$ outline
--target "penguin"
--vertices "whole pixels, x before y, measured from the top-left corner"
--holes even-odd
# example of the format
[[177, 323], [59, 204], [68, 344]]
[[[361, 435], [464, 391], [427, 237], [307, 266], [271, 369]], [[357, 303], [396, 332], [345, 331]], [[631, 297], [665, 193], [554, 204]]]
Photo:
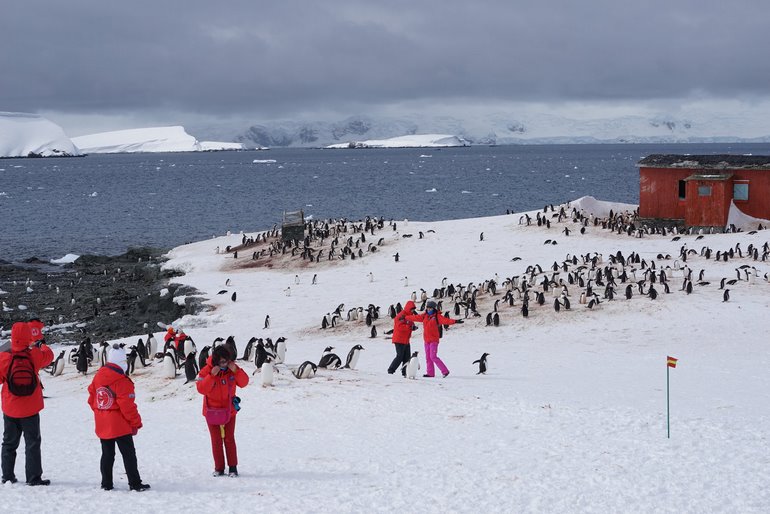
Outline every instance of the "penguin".
[[172, 351], [168, 351], [164, 353], [164, 358], [162, 364], [163, 373], [163, 377], [168, 379], [172, 379], [176, 378], [177, 372], [177, 366], [176, 362], [175, 357]]
[[347, 356], [346, 364], [342, 367], [348, 369], [355, 369], [360, 355], [360, 351], [365, 349], [360, 345], [356, 345], [352, 347]]
[[237, 347], [233, 336], [231, 334], [226, 340], [224, 344], [227, 346], [230, 353], [232, 359], [236, 359], [237, 357], [238, 352], [237, 351]]
[[270, 316], [268, 315], [266, 315], [264, 323], [264, 329], [269, 329], [270, 327]]
[[147, 347], [147, 355], [150, 356], [154, 355], [157, 351], [158, 347], [157, 341], [152, 333], [148, 334]]
[[[186, 356], [192, 353], [197, 353], [197, 349], [195, 345], [193, 340], [188, 336], [185, 340], [183, 344], [183, 351], [185, 356]], [[235, 357], [235, 355], [232, 356]]]
[[725, 302], [729, 301], [730, 296], [729, 294], [730, 290], [729, 289], [725, 289], [723, 295], [723, 302]]
[[232, 302], [236, 302], [237, 297], [237, 293], [236, 292], [233, 292], [232, 296], [231, 294], [231, 300]]
[[147, 349], [142, 339], [140, 338], [137, 344], [137, 351], [139, 360], [142, 367], [146, 367], [147, 365], [146, 361], [148, 357]]
[[286, 339], [283, 337], [279, 337], [276, 341], [275, 347], [276, 353], [276, 357], [275, 359], [276, 363], [282, 363], [285, 361], [286, 349], [287, 351], [286, 344]]
[[274, 372], [273, 365], [271, 357], [268, 356], [264, 363], [262, 364], [261, 369], [261, 383], [262, 387], [269, 387], [273, 386], [274, 376]]
[[194, 352], [190, 352], [186, 357], [184, 366], [185, 370], [186, 381], [184, 384], [195, 381], [199, 372]]
[[404, 364], [405, 368], [405, 377], [409, 379], [416, 379], [417, 372], [420, 368], [420, 365], [418, 357], [418, 351], [414, 351], [412, 355], [408, 362]]
[[311, 378], [316, 375], [317, 370], [317, 366], [313, 363], [309, 361], [305, 361], [293, 372], [294, 376], [299, 379]]
[[375, 325], [372, 325], [370, 333], [370, 338], [376, 338], [377, 336], [377, 330]]
[[198, 365], [199, 369], [204, 368], [209, 357], [209, 353], [211, 348], [210, 346], [204, 346], [200, 352], [198, 356]]
[[87, 346], [90, 347], [90, 341], [87, 339], [80, 344], [77, 354], [76, 368], [78, 372], [86, 375], [88, 367], [88, 350]]
[[100, 347], [97, 353], [99, 359], [100, 367], [103, 367], [107, 362], [107, 352], [108, 344], [106, 341], [102, 341], [104, 342], [100, 343]]
[[261, 370], [262, 365], [265, 361], [268, 355], [261, 337], [257, 342], [255, 350], [255, 364], [256, 368], [252, 374], [254, 374]]
[[137, 346], [131, 346], [130, 349], [131, 350], [126, 356], [127, 367], [126, 368], [126, 375], [129, 376], [134, 373], [135, 369], [135, 364], [138, 353], [136, 347]]
[[326, 347], [319, 362], [318, 367], [323, 368], [328, 368], [337, 369], [342, 365], [341, 360], [339, 356], [330, 352], [335, 348], [330, 346]]
[[66, 351], [62, 350], [59, 355], [51, 365], [51, 369], [50, 372], [52, 376], [59, 376], [62, 374], [64, 367], [65, 361], [64, 356]]
[[250, 361], [251, 354], [253, 347], [254, 343], [257, 339], [253, 336], [247, 343], [244, 349], [243, 355], [242, 356], [239, 360]]
[[492, 324], [497, 327], [500, 323], [500, 318], [498, 313], [496, 311], [493, 315], [492, 320]]
[[485, 374], [488, 368], [487, 367], [487, 357], [490, 355], [487, 353], [483, 353], [481, 357], [477, 360], [472, 363], [475, 364], [479, 364], [479, 370], [476, 374]]

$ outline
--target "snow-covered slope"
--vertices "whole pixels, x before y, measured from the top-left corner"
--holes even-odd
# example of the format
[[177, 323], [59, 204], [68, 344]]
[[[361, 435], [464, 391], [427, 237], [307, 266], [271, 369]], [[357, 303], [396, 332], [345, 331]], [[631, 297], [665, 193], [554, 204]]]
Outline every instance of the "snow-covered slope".
[[[470, 111], [464, 115], [413, 114], [400, 117], [355, 116], [337, 121], [279, 121], [256, 124], [245, 130], [233, 127], [219, 131], [211, 130], [211, 134], [227, 134], [248, 146], [280, 147], [287, 146], [307, 146], [320, 147], [357, 140], [380, 139], [419, 133], [454, 134], [473, 144], [620, 143], [727, 142], [770, 142], [770, 128], [766, 121], [770, 115], [770, 106], [732, 105], [728, 109], [716, 112], [702, 108], [681, 108], [670, 112], [654, 110], [618, 115], [606, 113], [598, 106], [594, 112], [588, 108], [575, 112], [560, 112], [553, 110], [536, 111], [532, 109], [505, 110], [488, 113]], [[202, 127], [199, 133], [207, 133]]]
[[[286, 253], [252, 259], [252, 252], [266, 250], [267, 242], [241, 249], [238, 258], [214, 250], [242, 244], [239, 233], [178, 247], [170, 252], [167, 266], [188, 273], [175, 279], [195, 287], [206, 296], [212, 311], [174, 321], [202, 348], [218, 337], [234, 336], [240, 355], [250, 337], [288, 338], [286, 364], [279, 364], [274, 387], [262, 388], [252, 362], [239, 361], [253, 382], [242, 391], [236, 431], [241, 476], [237, 479], [212, 479], [209, 433], [201, 415], [201, 398], [182, 375], [172, 380], [162, 378], [159, 364], [135, 372], [137, 399], [144, 426], [136, 439], [140, 472], [152, 491], [129, 495], [119, 458], [116, 463], [116, 492], [99, 491], [99, 445], [84, 391], [94, 372], [83, 378], [69, 363], [61, 377], [44, 376], [47, 400], [42, 419], [44, 470], [54, 483], [42, 492], [19, 485], [2, 487], [2, 502], [6, 511], [105, 510], [182, 512], [197, 504], [227, 511], [309, 512], [767, 512], [770, 471], [764, 450], [770, 435], [770, 388], [766, 314], [770, 308], [769, 263], [738, 256], [728, 262], [700, 257], [701, 247], [723, 250], [763, 246], [770, 232], [690, 236], [628, 237], [588, 223], [583, 235], [570, 216], [559, 221], [557, 208], [544, 214], [552, 225], [524, 224], [522, 214], [439, 222], [398, 221], [366, 235], [362, 258], [314, 262]], [[395, 353], [385, 332], [393, 327], [387, 306], [439, 289], [443, 284], [478, 286], [499, 274], [497, 293], [479, 291], [476, 298], [479, 314], [446, 331], [438, 352], [452, 373], [446, 378], [426, 378], [421, 328], [412, 335], [412, 351], [418, 351], [422, 367], [415, 381], [385, 373]], [[578, 301], [586, 290], [550, 268], [573, 255], [580, 263], [570, 269], [587, 280], [593, 256], [613, 272], [618, 285], [614, 300], [604, 298], [604, 286], [587, 282], [602, 300], [593, 310]], [[563, 289], [544, 291], [544, 306], [532, 299], [525, 319], [519, 292], [512, 290], [514, 303], [499, 301], [500, 326], [487, 326], [485, 321], [505, 292], [505, 278], [529, 276], [533, 290], [543, 291], [543, 279], [563, 280], [572, 308], [553, 309]], [[365, 346], [355, 370], [320, 370], [314, 379], [296, 380], [289, 371], [306, 360], [317, 362], [326, 345], [343, 358], [355, 343]], [[599, 215], [635, 207], [583, 198], [565, 207]], [[364, 321], [346, 321], [349, 309], [379, 305], [376, 338]], [[666, 438], [666, 355], [680, 359], [671, 371], [671, 439]], [[634, 251], [645, 264], [627, 264], [625, 284], [609, 257], [620, 252], [627, 260]], [[730, 286], [730, 301], [724, 302], [721, 278], [736, 279], [736, 268], [751, 272]], [[343, 304], [337, 327], [321, 330], [321, 318]], [[680, 289], [688, 268], [700, 279], [689, 295]], [[475, 361], [484, 352], [490, 353], [488, 374], [478, 376]], [[647, 280], [652, 263], [670, 287]], [[675, 259], [683, 246], [697, 251], [685, 261]], [[339, 241], [360, 240], [361, 232], [347, 231]], [[444, 296], [443, 307], [455, 318], [454, 303]], [[23, 475], [23, 450], [15, 469]], [[131, 345], [146, 333], [122, 340]]]
[[239, 143], [212, 142], [200, 142], [194, 137], [188, 134], [182, 126], [171, 126], [121, 130], [94, 134], [77, 137], [72, 139], [84, 153], [123, 153], [146, 152], [186, 152], [231, 149], [243, 149]]
[[332, 149], [355, 148], [388, 148], [443, 147], [470, 146], [468, 142], [456, 136], [443, 134], [417, 134], [413, 135], [402, 136], [379, 140], [351, 141], [347, 143], [341, 143], [327, 146], [326, 148]]
[[0, 157], [26, 157], [32, 154], [47, 156], [72, 156], [80, 154], [79, 150], [65, 134], [62, 128], [40, 115], [28, 113], [0, 112]]

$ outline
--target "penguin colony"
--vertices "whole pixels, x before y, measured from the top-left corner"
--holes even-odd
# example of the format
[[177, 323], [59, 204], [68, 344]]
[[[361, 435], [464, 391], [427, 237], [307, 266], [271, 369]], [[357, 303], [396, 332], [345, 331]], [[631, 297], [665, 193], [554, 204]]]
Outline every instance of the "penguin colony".
[[[429, 296], [427, 289], [413, 290], [410, 296], [422, 312], [431, 297], [446, 315], [468, 319], [477, 318], [489, 328], [553, 310], [557, 314], [574, 310], [573, 303], [591, 311], [611, 301], [659, 301], [669, 294], [689, 294], [719, 290], [717, 298], [723, 302], [734, 301], [740, 288], [762, 281], [770, 283], [770, 273], [759, 268], [770, 258], [770, 244], [753, 242], [719, 249], [700, 244], [700, 249], [690, 248], [684, 238], [695, 236], [692, 244], [713, 233], [640, 224], [636, 212], [610, 212], [607, 217], [597, 217], [565, 205], [547, 206], [533, 218], [528, 213], [519, 217], [519, 224], [550, 230], [555, 227], [565, 237], [579, 237], [589, 230], [602, 230], [635, 238], [672, 236], [678, 247], [672, 253], [643, 258], [636, 252], [625, 255], [620, 251], [605, 256], [597, 252], [576, 255], [566, 254], [563, 260], [544, 265], [537, 263], [526, 266], [524, 272], [506, 277], [495, 275], [476, 282], [452, 284], [445, 277]], [[384, 244], [384, 237], [376, 243], [366, 241], [387, 225], [382, 218], [367, 218], [363, 221], [330, 220], [307, 223], [305, 241], [282, 242], [277, 228], [248, 239], [244, 234], [241, 247], [227, 249], [228, 254], [252, 246], [262, 246], [253, 256], [253, 260], [289, 255], [310, 262], [321, 262], [324, 250], [328, 261], [360, 258]], [[146, 344], [141, 340], [127, 347], [128, 373], [151, 364], [151, 356], [159, 360], [166, 378], [175, 378], [183, 367], [188, 382], [192, 381], [214, 347], [226, 343], [237, 356], [234, 338], [218, 338], [199, 352], [190, 338], [179, 352], [168, 344], [160, 353], [151, 333]], [[252, 337], [239, 360], [255, 363], [254, 374], [263, 372], [263, 386], [272, 385], [277, 366], [285, 363], [286, 339], [281, 337], [276, 341]], [[348, 322], [365, 323], [370, 338], [376, 338], [380, 307], [372, 303], [347, 309], [341, 303], [321, 317], [320, 330], [333, 330]], [[62, 373], [66, 362], [75, 365], [78, 372], [86, 374], [91, 365], [104, 365], [107, 345], [104, 341], [96, 349], [87, 338], [75, 349], [60, 353], [48, 370], [55, 377]], [[355, 369], [363, 346], [355, 345], [347, 354], [345, 362], [327, 346], [318, 362], [306, 361], [290, 370], [296, 378], [311, 378], [320, 369]], [[725, 265], [722, 276], [707, 276], [697, 262], [712, 261]], [[407, 376], [415, 375], [420, 364], [415, 353], [407, 364]], [[484, 354], [472, 364], [478, 364], [478, 374], [486, 374], [488, 353]], [[403, 306], [396, 304], [388, 307], [388, 316], [393, 319]], [[557, 239], [549, 238], [543, 244], [557, 245]], [[396, 231], [396, 223], [391, 221], [387, 226]], [[522, 258], [514, 256], [510, 262], [518, 262]], [[271, 325], [267, 315], [265, 329]], [[732, 226], [729, 232], [741, 232]]]

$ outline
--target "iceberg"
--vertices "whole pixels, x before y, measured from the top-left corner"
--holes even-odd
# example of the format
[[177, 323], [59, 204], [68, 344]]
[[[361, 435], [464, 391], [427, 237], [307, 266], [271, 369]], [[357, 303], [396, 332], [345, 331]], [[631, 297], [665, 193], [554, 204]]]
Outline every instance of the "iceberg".
[[66, 135], [60, 126], [39, 115], [30, 113], [0, 112], [0, 157], [28, 157], [73, 156], [80, 155], [80, 151]]
[[129, 153], [152, 152], [184, 152], [226, 150], [239, 150], [244, 147], [239, 143], [217, 142], [208, 141], [200, 142], [194, 137], [186, 132], [183, 126], [170, 126], [133, 129], [105, 132], [82, 136], [73, 138], [73, 142], [85, 153]]

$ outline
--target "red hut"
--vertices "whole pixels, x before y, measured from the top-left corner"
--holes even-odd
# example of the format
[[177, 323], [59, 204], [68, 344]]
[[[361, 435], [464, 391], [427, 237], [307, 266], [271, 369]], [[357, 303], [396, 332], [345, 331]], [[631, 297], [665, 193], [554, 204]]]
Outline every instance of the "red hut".
[[639, 216], [643, 218], [683, 222], [688, 227], [726, 227], [731, 203], [744, 213], [755, 218], [770, 219], [770, 156], [718, 155], [673, 155], [655, 154], [642, 159], [638, 164], [640, 171], [640, 193]]

